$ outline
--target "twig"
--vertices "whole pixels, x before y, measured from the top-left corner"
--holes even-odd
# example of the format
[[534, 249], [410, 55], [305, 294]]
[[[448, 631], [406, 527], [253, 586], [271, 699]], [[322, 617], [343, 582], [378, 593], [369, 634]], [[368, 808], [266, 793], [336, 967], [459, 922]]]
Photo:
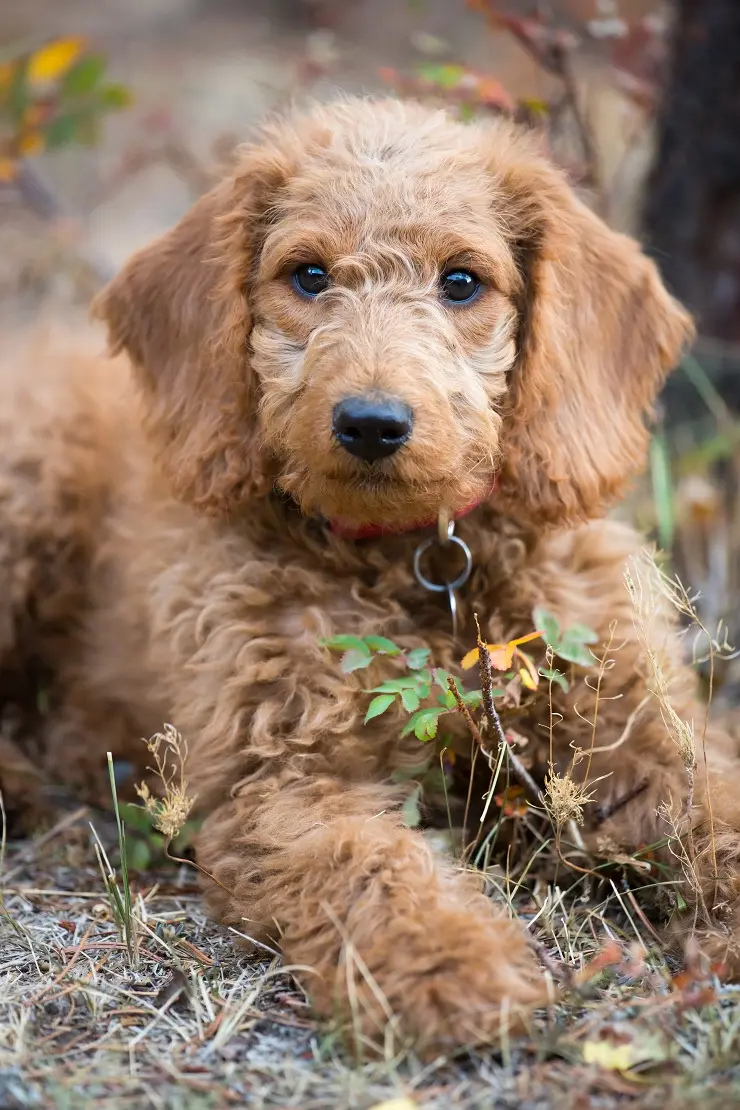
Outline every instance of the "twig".
[[[492, 734], [496, 736], [499, 746], [504, 745], [512, 769], [535, 803], [541, 803], [541, 792], [535, 781], [518, 758], [507, 741], [500, 717], [494, 703], [493, 691], [494, 683], [490, 655], [481, 635], [479, 620], [477, 614], [474, 616], [477, 632], [477, 642], [482, 695], [482, 708]], [[482, 748], [486, 751], [485, 743]]]
[[[489, 763], [497, 758], [497, 753], [488, 746], [471, 714], [469, 709], [465, 704], [461, 693], [454, 678], [450, 677], [448, 681], [448, 688], [455, 698], [457, 709], [462, 714], [475, 741], [489, 761]], [[519, 780], [535, 803], [541, 803], [541, 795], [536, 783], [523, 766], [516, 755], [512, 751], [505, 738], [502, 731], [502, 740], [499, 745], [499, 751], [505, 750], [512, 769]]]

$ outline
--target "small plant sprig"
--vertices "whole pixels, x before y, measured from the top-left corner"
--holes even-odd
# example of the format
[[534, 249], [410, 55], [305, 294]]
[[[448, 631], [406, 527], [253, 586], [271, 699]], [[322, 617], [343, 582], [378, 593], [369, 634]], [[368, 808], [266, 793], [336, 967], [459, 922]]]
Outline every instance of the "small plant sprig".
[[[509, 789], [536, 802], [541, 794], [523, 763], [512, 750], [510, 737], [503, 728], [496, 702], [504, 708], [519, 707], [524, 696], [535, 696], [544, 677], [551, 698], [553, 685], [567, 692], [577, 668], [592, 668], [597, 660], [589, 645], [596, 643], [598, 635], [583, 624], [562, 629], [556, 617], [540, 606], [534, 612], [537, 630], [503, 643], [485, 644], [478, 633], [478, 643], [461, 661], [462, 671], [477, 665], [481, 678], [481, 689], [462, 690], [458, 680], [447, 671], [431, 665], [429, 648], [419, 647], [406, 651], [387, 637], [340, 635], [322, 641], [327, 649], [341, 653], [340, 668], [346, 675], [367, 668], [381, 657], [392, 659], [404, 672], [364, 691], [372, 696], [363, 719], [366, 725], [396, 706], [409, 716], [399, 729], [401, 738], [413, 734], [422, 742], [436, 741], [442, 763], [448, 740], [440, 730], [440, 721], [449, 713], [461, 714], [471, 735], [489, 762], [500, 761], [503, 745], [511, 770], [522, 785]], [[418, 824], [420, 819], [418, 803], [429, 777], [428, 772], [417, 784], [408, 806], [407, 823]], [[523, 646], [539, 639], [545, 642], [545, 666], [540, 666]], [[507, 791], [502, 808], [517, 817], [526, 811], [527, 801], [522, 797], [512, 808]], [[570, 665], [568, 676], [553, 666], [555, 657]]]
[[[432, 650], [425, 648], [416, 648], [405, 652], [391, 640], [380, 636], [357, 637], [353, 636], [337, 636], [322, 642], [331, 650], [343, 652], [339, 668], [346, 674], [368, 667], [378, 655], [397, 659], [406, 669], [406, 674], [387, 680], [364, 692], [375, 695], [370, 702], [364, 720], [365, 724], [387, 712], [398, 701], [409, 717], [400, 734], [406, 736], [413, 732], [419, 740], [426, 741], [436, 739], [440, 717], [457, 709], [455, 698], [448, 688], [450, 676], [445, 670], [428, 666]], [[480, 689], [463, 694], [465, 705], [472, 709], [477, 707], [482, 699]], [[435, 700], [430, 704], [423, 704], [433, 696]]]
[[134, 967], [138, 966], [138, 932], [134, 912], [128, 868], [125, 829], [119, 806], [112, 753], [107, 752], [107, 763], [114, 811], [116, 820], [121, 874], [119, 879], [94, 826], [90, 825], [93, 834], [95, 851], [104, 884], [111, 913], [120, 937], [126, 948], [130, 965]]
[[110, 112], [124, 108], [131, 102], [130, 92], [123, 86], [106, 80], [106, 58], [92, 51], [84, 38], [69, 37], [52, 40], [36, 48], [20, 43], [0, 51], [0, 182], [11, 182], [18, 178], [23, 161], [43, 153], [76, 143], [92, 145], [98, 140], [102, 118]]
[[187, 742], [172, 724], [165, 724], [163, 732], [154, 734], [147, 742], [147, 749], [153, 757], [155, 765], [152, 769], [164, 787], [162, 796], [153, 795], [147, 783], [143, 782], [136, 787], [136, 792], [140, 798], [153, 826], [165, 839], [165, 852], [176, 837], [180, 835], [187, 821], [196, 799], [189, 795], [185, 772], [185, 765], [187, 758]]
[[[345, 675], [367, 668], [379, 657], [395, 659], [407, 672], [364, 691], [374, 695], [365, 714], [365, 724], [384, 714], [396, 703], [410, 716], [400, 732], [403, 737], [412, 733], [422, 741], [435, 740], [442, 715], [460, 710], [458, 701], [450, 688], [450, 673], [430, 664], [431, 649], [420, 647], [405, 651], [393, 641], [383, 636], [338, 635], [321, 642], [331, 651], [341, 652], [340, 668]], [[522, 645], [541, 639], [548, 649], [546, 661], [555, 657], [581, 668], [593, 667], [595, 658], [589, 646], [598, 640], [596, 633], [584, 625], [576, 624], [563, 630], [554, 616], [541, 606], [533, 611], [537, 630], [504, 643], [479, 645], [486, 648], [492, 670], [497, 672], [501, 684], [491, 687], [492, 698], [517, 699], [521, 690], [535, 692], [542, 677], [567, 692], [570, 684], [566, 675], [552, 666], [540, 667]], [[480, 708], [482, 696], [480, 689], [461, 692], [462, 703], [470, 711]], [[480, 661], [480, 649], [477, 645], [461, 660], [461, 669], [468, 670]], [[516, 684], [517, 690], [512, 692], [512, 683]]]

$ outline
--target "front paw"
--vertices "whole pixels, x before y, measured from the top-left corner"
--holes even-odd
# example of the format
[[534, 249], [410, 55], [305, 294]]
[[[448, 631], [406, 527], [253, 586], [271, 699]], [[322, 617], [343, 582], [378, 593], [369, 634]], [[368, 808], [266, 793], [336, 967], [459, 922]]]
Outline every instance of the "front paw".
[[390, 1031], [395, 1046], [411, 1044], [422, 1056], [479, 1044], [495, 1044], [508, 1034], [523, 1030], [534, 1007], [548, 1003], [547, 986], [520, 924], [490, 911], [479, 912], [457, 905], [430, 907], [426, 914], [420, 906], [364, 908], [364, 921], [350, 924], [331, 991], [327, 981], [312, 984], [314, 1003], [322, 1013], [340, 1015], [357, 1047], [367, 1051], [387, 1044]]

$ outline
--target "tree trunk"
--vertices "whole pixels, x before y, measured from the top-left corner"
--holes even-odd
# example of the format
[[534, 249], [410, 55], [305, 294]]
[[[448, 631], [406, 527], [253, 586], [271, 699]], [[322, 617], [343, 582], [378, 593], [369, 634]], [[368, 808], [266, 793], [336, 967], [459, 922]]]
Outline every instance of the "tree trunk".
[[670, 69], [659, 121], [656, 159], [648, 185], [644, 217], [645, 238], [670, 288], [696, 315], [701, 335], [733, 342], [740, 342], [740, 0], [677, 0]]

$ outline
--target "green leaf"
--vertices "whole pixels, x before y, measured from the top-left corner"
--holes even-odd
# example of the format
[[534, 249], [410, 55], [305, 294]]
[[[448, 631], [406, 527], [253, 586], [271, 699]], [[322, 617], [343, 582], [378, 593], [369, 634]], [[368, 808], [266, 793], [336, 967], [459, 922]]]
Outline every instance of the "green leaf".
[[418, 709], [420, 704], [420, 699], [415, 690], [410, 689], [406, 689], [401, 692], [401, 699], [403, 707], [407, 712], [412, 713]]
[[417, 648], [408, 652], [406, 656], [406, 663], [410, 670], [420, 670], [425, 666], [432, 651], [427, 648]]
[[378, 654], [390, 656], [396, 656], [401, 654], [401, 650], [393, 641], [381, 636], [367, 636], [362, 641], [370, 650]]
[[129, 107], [133, 100], [131, 92], [124, 86], [119, 84], [112, 84], [104, 87], [99, 93], [99, 102], [101, 107], [105, 110], [117, 110]]
[[143, 807], [130, 802], [121, 802], [119, 805], [121, 814], [125, 822], [126, 826], [145, 833], [152, 833], [153, 829], [152, 820], [147, 810]]
[[2, 107], [6, 107], [12, 123], [16, 128], [21, 124], [24, 114], [30, 103], [31, 97], [27, 77], [29, 59], [25, 57], [17, 61], [14, 66], [10, 83]]
[[398, 694], [405, 690], [413, 690], [418, 692], [422, 686], [417, 675], [413, 675], [385, 681], [378, 686], [365, 692], [374, 693], [385, 693]]
[[78, 60], [68, 71], [61, 82], [60, 90], [63, 98], [77, 98], [86, 96], [94, 90], [105, 72], [106, 64], [105, 59], [99, 55], [88, 55]]
[[660, 432], [653, 434], [650, 445], [650, 464], [653, 498], [656, 516], [659, 542], [662, 549], [668, 551], [672, 548], [675, 531], [675, 515], [674, 498], [669, 451], [665, 435]]
[[75, 140], [79, 119], [73, 115], [60, 115], [48, 122], [43, 129], [47, 150], [58, 149], [70, 144]]
[[367, 650], [364, 640], [357, 636], [353, 635], [338, 635], [333, 637], [323, 639], [319, 641], [321, 645], [335, 651], [345, 651], [350, 649]]
[[75, 138], [78, 143], [90, 147], [96, 145], [100, 136], [100, 130], [98, 121], [91, 112], [87, 112], [79, 118]]
[[464, 704], [468, 707], [473, 709], [479, 707], [482, 701], [482, 693], [479, 689], [473, 691], [469, 691], [463, 694], [462, 699]]
[[576, 623], [567, 627], [563, 634], [563, 640], [567, 640], [571, 642], [577, 641], [583, 644], [588, 644], [597, 642], [599, 638], [598, 634], [592, 629], [585, 625]]
[[533, 615], [535, 627], [542, 630], [544, 639], [546, 644], [554, 648], [560, 637], [560, 628], [557, 619], [547, 610], [541, 606], [535, 607]]
[[391, 694], [381, 694], [372, 699], [369, 705], [364, 720], [365, 725], [371, 720], [383, 714], [393, 703], [395, 699], [395, 695]]
[[127, 865], [131, 868], [139, 871], [143, 871], [147, 869], [151, 863], [152, 855], [149, 845], [144, 839], [126, 840], [126, 859]]
[[404, 802], [402, 809], [402, 819], [405, 826], [411, 828], [418, 827], [421, 821], [420, 802], [422, 789], [419, 784], [409, 795]]
[[448, 690], [439, 696], [438, 703], [444, 707], [446, 711], [452, 711], [456, 709], [457, 703], [455, 697], [451, 691]]
[[372, 661], [372, 656], [368, 650], [364, 646], [361, 648], [354, 648], [346, 652], [341, 659], [340, 666], [342, 673], [348, 674], [360, 669], [366, 668]]
[[539, 675], [549, 681], [561, 687], [566, 693], [570, 687], [566, 677], [558, 670], [553, 668], [551, 669], [539, 669]]
[[557, 657], [564, 660], [583, 667], [592, 667], [594, 664], [594, 656], [585, 645], [579, 642], [570, 642], [566, 636], [557, 646], [552, 646]]
[[447, 710], [437, 707], [427, 707], [418, 710], [411, 716], [402, 731], [401, 735], [405, 736], [413, 732], [419, 740], [424, 741], [434, 739], [437, 733], [439, 717]]
[[433, 682], [440, 687], [444, 692], [448, 692], [448, 683], [450, 676], [448, 672], [440, 668], [435, 668], [433, 671]]
[[444, 773], [440, 765], [434, 764], [425, 774], [422, 781], [422, 789], [431, 792], [441, 792], [445, 790], [446, 781]]

